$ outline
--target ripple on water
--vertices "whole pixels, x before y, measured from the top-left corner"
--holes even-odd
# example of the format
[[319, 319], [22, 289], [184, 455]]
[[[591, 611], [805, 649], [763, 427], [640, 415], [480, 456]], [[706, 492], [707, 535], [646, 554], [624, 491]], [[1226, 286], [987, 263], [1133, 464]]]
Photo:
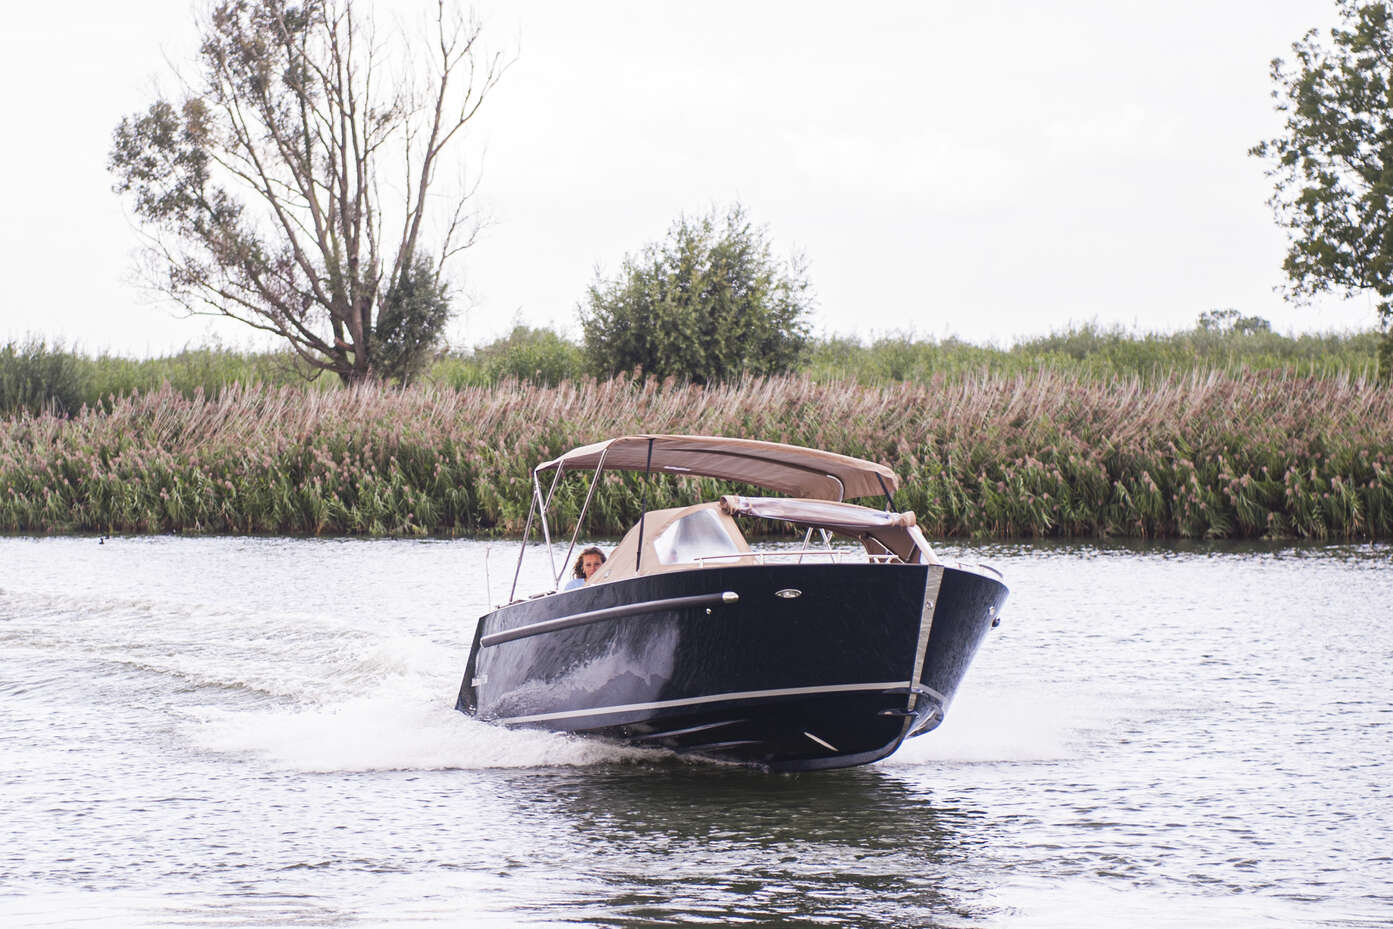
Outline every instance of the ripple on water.
[[1, 792], [11, 839], [0, 851], [0, 921], [5, 925], [335, 925], [366, 922], [632, 926], [666, 921], [873, 926], [1373, 926], [1393, 922], [1393, 865], [1385, 847], [1393, 828], [1393, 716], [1387, 696], [1393, 635], [1383, 604], [1393, 601], [1388, 547], [987, 546], [1014, 588], [1002, 626], [988, 640], [943, 726], [876, 767], [812, 775], [768, 775], [547, 733], [498, 730], [452, 711], [475, 618], [490, 598], [479, 583], [485, 543], [167, 539], [0, 539]]

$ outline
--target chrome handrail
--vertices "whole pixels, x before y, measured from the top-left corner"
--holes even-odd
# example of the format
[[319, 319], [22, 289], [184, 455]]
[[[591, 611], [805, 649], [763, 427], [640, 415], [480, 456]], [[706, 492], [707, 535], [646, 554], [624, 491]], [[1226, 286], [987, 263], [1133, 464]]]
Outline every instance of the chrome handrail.
[[481, 636], [479, 643], [481, 647], [490, 647], [519, 639], [608, 620], [644, 614], [652, 614], [707, 606], [706, 613], [711, 614], [711, 607], [719, 605], [730, 606], [740, 602], [739, 594], [733, 591], [723, 591], [717, 593], [667, 598], [598, 609], [523, 625]]

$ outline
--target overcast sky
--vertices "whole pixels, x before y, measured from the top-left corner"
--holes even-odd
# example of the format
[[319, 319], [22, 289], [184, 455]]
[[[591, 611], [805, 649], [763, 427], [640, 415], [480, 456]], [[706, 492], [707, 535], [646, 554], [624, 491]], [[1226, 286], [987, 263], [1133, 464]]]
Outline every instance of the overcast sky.
[[[597, 271], [611, 275], [625, 256], [662, 237], [675, 218], [740, 201], [768, 232], [779, 254], [803, 253], [817, 296], [816, 331], [870, 336], [898, 331], [1000, 344], [1090, 321], [1142, 331], [1184, 330], [1205, 310], [1231, 306], [1287, 332], [1364, 329], [1377, 321], [1369, 298], [1290, 307], [1276, 294], [1285, 242], [1265, 203], [1271, 184], [1246, 149], [1280, 126], [1271, 106], [1268, 64], [1307, 29], [1335, 24], [1329, 0], [950, 2], [812, 3], [491, 0], [478, 5], [488, 42], [517, 56], [459, 153], [484, 165], [478, 202], [493, 222], [451, 275], [464, 289], [450, 341], [460, 347], [492, 339], [519, 322], [579, 335], [575, 307]], [[0, 216], [0, 341], [32, 334], [127, 355], [159, 354], [211, 339], [247, 343], [243, 328], [179, 318], [132, 283], [138, 237], [105, 169], [112, 130], [123, 116], [146, 108], [168, 60], [187, 61], [194, 46], [190, 0], [78, 1], [8, 8], [0, 27], [0, 175], [7, 186]], [[409, 0], [376, 0], [377, 10], [397, 14]]]

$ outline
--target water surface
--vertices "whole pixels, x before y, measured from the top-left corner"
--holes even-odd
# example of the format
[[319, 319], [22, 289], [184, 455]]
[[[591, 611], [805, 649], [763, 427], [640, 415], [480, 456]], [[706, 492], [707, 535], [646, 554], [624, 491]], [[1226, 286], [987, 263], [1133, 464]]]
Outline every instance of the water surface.
[[[1013, 591], [1002, 626], [988, 638], [944, 725], [875, 767], [775, 776], [543, 733], [497, 730], [452, 710], [476, 617], [503, 594], [516, 550], [508, 543], [141, 538], [0, 539], [0, 818], [0, 921], [7, 926], [331, 926], [364, 925], [637, 926], [698, 921], [759, 926], [1382, 926], [1393, 924], [1393, 550], [1386, 546], [1315, 547], [995, 545], [946, 552], [1001, 567]], [[522, 588], [541, 584], [542, 563], [526, 566]]]

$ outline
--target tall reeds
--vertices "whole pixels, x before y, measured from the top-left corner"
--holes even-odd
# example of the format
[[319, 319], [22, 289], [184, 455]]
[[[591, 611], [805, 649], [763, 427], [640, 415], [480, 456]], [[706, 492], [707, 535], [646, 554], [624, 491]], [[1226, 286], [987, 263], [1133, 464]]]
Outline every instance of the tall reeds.
[[[761, 379], [705, 388], [655, 383], [572, 381], [545, 388], [508, 380], [494, 387], [337, 390], [232, 386], [211, 397], [167, 388], [112, 399], [107, 408], [65, 415], [22, 413], [0, 421], [0, 532], [163, 532], [412, 535], [520, 531], [527, 513], [530, 466], [572, 447], [622, 433], [720, 433], [814, 446], [892, 464], [903, 480], [896, 507], [914, 510], [930, 536], [1047, 536], [1393, 538], [1393, 394], [1359, 378], [1205, 373], [1105, 380], [1046, 368], [1016, 375], [982, 374], [879, 386], [797, 377]], [[637, 517], [641, 487], [636, 476], [611, 474], [588, 523], [592, 533], [619, 533]], [[649, 506], [673, 505], [719, 491], [715, 483], [661, 479], [648, 491]], [[579, 478], [557, 493], [561, 523], [572, 521], [585, 492]]]

